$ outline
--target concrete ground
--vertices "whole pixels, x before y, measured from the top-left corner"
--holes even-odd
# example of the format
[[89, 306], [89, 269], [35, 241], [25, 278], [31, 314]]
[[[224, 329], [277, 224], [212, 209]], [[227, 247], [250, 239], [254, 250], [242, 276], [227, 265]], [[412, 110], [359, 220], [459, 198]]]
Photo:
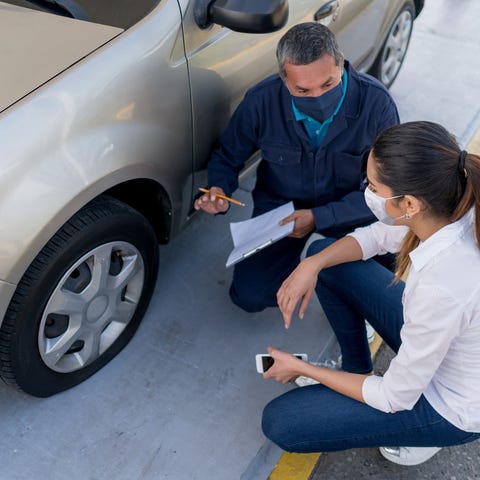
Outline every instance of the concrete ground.
[[[314, 360], [328, 356], [334, 347], [333, 336], [319, 305], [314, 302], [303, 321], [295, 321], [290, 330], [286, 332], [278, 310], [270, 309], [258, 314], [246, 314], [230, 303], [228, 296], [231, 270], [223, 268], [231, 246], [227, 222], [248, 218], [251, 206], [250, 191], [253, 178], [249, 175], [235, 196], [249, 204], [247, 208], [233, 207], [228, 216], [210, 217], [200, 214], [172, 244], [160, 249], [160, 274], [152, 302], [136, 336], [118, 357], [93, 377], [79, 386], [48, 399], [31, 398], [0, 384], [0, 444], [1, 480], [34, 480], [38, 478], [80, 480], [266, 480], [283, 453], [264, 438], [260, 426], [262, 407], [273, 397], [291, 387], [264, 381], [255, 371], [254, 355], [273, 345], [292, 351], [305, 352]], [[403, 69], [392, 89], [403, 120], [427, 119], [441, 122], [466, 145], [480, 125], [479, 89], [480, 81], [480, 5], [477, 0], [427, 0], [426, 8], [416, 23], [410, 50]], [[376, 451], [353, 451], [321, 456], [311, 479], [387, 478], [394, 479], [434, 478], [457, 479], [479, 478], [477, 443], [460, 449], [446, 449], [431, 461], [417, 470], [404, 470], [382, 461]], [[301, 480], [294, 472], [292, 479]]]

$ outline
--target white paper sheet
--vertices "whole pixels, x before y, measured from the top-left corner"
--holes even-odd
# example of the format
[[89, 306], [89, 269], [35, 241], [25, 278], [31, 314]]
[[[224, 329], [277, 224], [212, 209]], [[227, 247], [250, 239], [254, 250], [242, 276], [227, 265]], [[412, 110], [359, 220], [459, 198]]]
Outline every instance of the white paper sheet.
[[289, 203], [256, 217], [240, 222], [230, 223], [230, 228], [233, 241], [234, 247], [227, 260], [226, 266], [228, 267], [256, 253], [262, 249], [288, 235], [293, 232], [294, 225], [293, 221], [281, 227], [278, 222], [294, 212], [294, 207], [292, 202]]

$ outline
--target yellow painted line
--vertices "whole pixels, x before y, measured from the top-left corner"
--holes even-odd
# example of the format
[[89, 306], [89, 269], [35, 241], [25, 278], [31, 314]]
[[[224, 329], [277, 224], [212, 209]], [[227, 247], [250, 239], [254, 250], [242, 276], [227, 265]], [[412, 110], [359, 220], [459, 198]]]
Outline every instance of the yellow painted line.
[[[322, 453], [301, 454], [284, 452], [269, 476], [267, 480], [308, 480], [310, 477]], [[370, 345], [370, 347], [372, 358], [374, 358], [382, 343], [382, 339], [377, 333], [374, 340]]]
[[318, 461], [320, 454], [316, 453], [308, 454], [288, 453], [284, 453], [268, 478], [268, 480], [307, 480], [310, 476], [314, 468]]
[[[298, 454], [285, 452], [281, 457], [268, 478], [268, 480], [308, 480], [310, 477], [322, 453], [306, 454]], [[470, 141], [466, 149], [473, 153], [480, 154], [480, 128]], [[376, 333], [375, 340], [369, 345], [373, 359], [382, 343], [381, 337]]]
[[467, 150], [472, 152], [473, 153], [480, 154], [480, 128], [473, 137], [470, 142], [467, 148]]

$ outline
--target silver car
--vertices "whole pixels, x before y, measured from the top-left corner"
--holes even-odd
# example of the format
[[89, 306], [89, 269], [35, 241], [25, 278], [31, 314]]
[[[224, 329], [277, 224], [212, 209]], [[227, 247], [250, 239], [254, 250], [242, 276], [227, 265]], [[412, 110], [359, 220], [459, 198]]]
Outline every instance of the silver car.
[[0, 374], [5, 381], [34, 396], [46, 397], [82, 382], [113, 358], [131, 339], [141, 320], [153, 291], [159, 264], [159, 245], [170, 241], [191, 217], [193, 198], [206, 181], [205, 168], [213, 144], [248, 87], [276, 70], [274, 49], [280, 37], [292, 24], [315, 19], [334, 30], [347, 59], [360, 69], [371, 72], [389, 86], [396, 77], [407, 49], [413, 22], [423, 6], [422, 0], [291, 0], [214, 0], [14, 0], [0, 3], [0, 62], [2, 67], [0, 97], [0, 322]]

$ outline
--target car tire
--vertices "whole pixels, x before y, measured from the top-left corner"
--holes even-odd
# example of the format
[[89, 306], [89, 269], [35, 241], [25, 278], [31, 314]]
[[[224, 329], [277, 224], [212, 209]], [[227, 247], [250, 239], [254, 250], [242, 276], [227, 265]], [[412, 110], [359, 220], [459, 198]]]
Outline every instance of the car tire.
[[102, 196], [86, 205], [59, 230], [37, 256], [21, 279], [9, 306], [0, 330], [0, 374], [5, 381], [34, 396], [47, 397], [76, 385], [88, 378], [118, 354], [131, 339], [139, 325], [152, 295], [158, 270], [158, 245], [152, 227], [141, 214], [127, 205], [111, 197]]
[[392, 85], [400, 70], [404, 60], [408, 47], [413, 27], [414, 15], [415, 10], [413, 2], [410, 1], [405, 3], [393, 22], [381, 49], [368, 73], [380, 80], [388, 89]]

